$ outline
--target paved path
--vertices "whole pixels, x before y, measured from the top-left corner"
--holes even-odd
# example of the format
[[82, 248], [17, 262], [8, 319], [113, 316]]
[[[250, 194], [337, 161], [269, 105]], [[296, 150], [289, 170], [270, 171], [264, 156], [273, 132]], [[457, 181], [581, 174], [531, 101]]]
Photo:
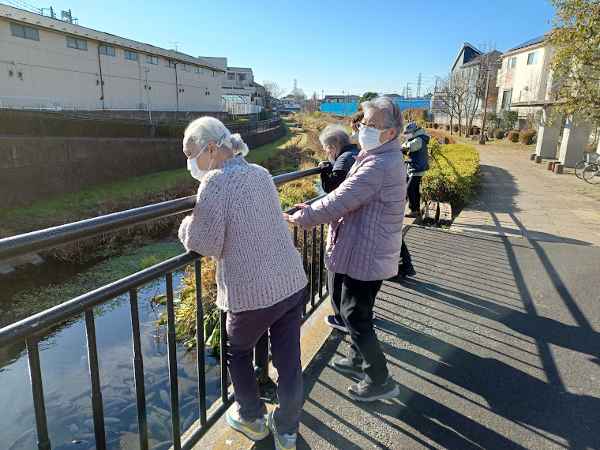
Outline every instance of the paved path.
[[[538, 240], [573, 240], [600, 246], [600, 185], [590, 185], [570, 174], [557, 175], [545, 169], [545, 164], [536, 164], [529, 160], [528, 152], [490, 144], [485, 146], [477, 145], [481, 159], [482, 183], [482, 192], [478, 200], [472, 203], [471, 207], [464, 211], [454, 225], [455, 230], [459, 231], [462, 227], [493, 232], [503, 231], [508, 235], [521, 235], [525, 233]], [[489, 212], [495, 213], [493, 218]]]
[[[300, 449], [410, 449], [433, 448], [468, 449], [509, 449], [600, 448], [600, 248], [589, 244], [600, 242], [590, 218], [595, 206], [585, 200], [574, 208], [568, 203], [577, 198], [566, 188], [552, 183], [560, 180], [549, 173], [533, 172], [525, 154], [520, 159], [492, 150], [482, 155], [484, 188], [472, 212], [473, 221], [458, 223], [461, 232], [412, 227], [405, 238], [414, 256], [418, 276], [406, 283], [385, 282], [376, 305], [376, 327], [393, 376], [401, 384], [401, 396], [391, 401], [357, 406], [344, 395], [351, 380], [331, 367], [331, 358], [348, 353], [348, 340], [334, 332], [305, 375], [307, 397], [302, 419]], [[552, 218], [568, 218], [572, 210], [578, 211], [579, 226], [567, 227]], [[255, 448], [273, 448], [269, 439]], [[483, 224], [474, 220], [478, 215], [489, 222]], [[547, 189], [544, 195], [537, 193], [539, 187]]]

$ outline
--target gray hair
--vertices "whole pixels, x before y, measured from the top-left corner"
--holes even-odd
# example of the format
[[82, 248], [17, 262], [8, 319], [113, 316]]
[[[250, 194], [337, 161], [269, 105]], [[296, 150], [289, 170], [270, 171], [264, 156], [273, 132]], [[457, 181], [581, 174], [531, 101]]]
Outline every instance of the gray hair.
[[401, 110], [389, 97], [383, 96], [379, 96], [371, 100], [361, 103], [362, 108], [365, 112], [369, 109], [377, 109], [383, 112], [384, 122], [383, 126], [387, 129], [392, 128], [396, 130], [399, 135], [403, 129], [403, 119]]
[[336, 124], [331, 124], [326, 126], [320, 134], [319, 137], [320, 142], [323, 147], [328, 146], [332, 146], [336, 147], [338, 151], [350, 144], [349, 136], [346, 130], [342, 125]]
[[[190, 142], [196, 143], [198, 148], [202, 150], [212, 141], [216, 143], [219, 147], [226, 147], [232, 150], [235, 155], [239, 154], [245, 156], [249, 150], [247, 146], [239, 134], [232, 134], [222, 122], [214, 117], [204, 116], [193, 121], [188, 125], [184, 133], [183, 143]], [[189, 158], [196, 158], [200, 153], [185, 155]]]

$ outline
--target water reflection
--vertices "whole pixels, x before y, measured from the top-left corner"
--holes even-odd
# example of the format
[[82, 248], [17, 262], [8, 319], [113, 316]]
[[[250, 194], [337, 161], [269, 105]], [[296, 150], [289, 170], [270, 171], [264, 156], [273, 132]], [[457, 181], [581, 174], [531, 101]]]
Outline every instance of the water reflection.
[[[39, 344], [50, 439], [54, 450], [86, 450], [95, 448], [84, 320], [76, 320], [51, 333]], [[136, 397], [132, 361], [133, 357], [129, 302], [126, 295], [96, 309], [96, 328], [107, 441], [107, 447], [111, 449], [129, 449], [138, 448]], [[164, 282], [158, 281], [139, 290], [139, 311], [145, 380], [150, 448], [167, 449], [171, 446], [170, 401], [166, 337], [166, 329], [156, 325], [163, 307], [151, 302], [152, 297], [164, 292]], [[0, 405], [8, 407], [0, 417], [0, 448], [12, 450], [29, 450], [36, 447], [35, 426], [26, 354], [22, 346], [0, 351]], [[181, 427], [184, 431], [199, 417], [197, 383], [196, 354], [178, 346], [178, 369]], [[220, 396], [220, 369], [215, 358], [208, 356], [205, 361], [207, 386], [207, 406]], [[184, 272], [176, 272], [173, 279], [176, 290], [180, 285]]]

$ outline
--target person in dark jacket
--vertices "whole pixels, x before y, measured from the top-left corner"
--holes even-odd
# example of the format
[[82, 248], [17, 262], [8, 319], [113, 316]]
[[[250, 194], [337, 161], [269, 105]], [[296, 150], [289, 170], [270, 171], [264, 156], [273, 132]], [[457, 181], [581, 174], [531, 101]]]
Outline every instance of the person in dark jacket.
[[[350, 138], [344, 127], [340, 125], [328, 125], [321, 133], [319, 138], [322, 146], [328, 157], [328, 161], [323, 162], [319, 165], [323, 169], [321, 173], [321, 181], [323, 189], [327, 194], [334, 190], [343, 182], [354, 163], [359, 151], [358, 147], [350, 142]], [[340, 314], [339, 296], [330, 295], [332, 302], [332, 307], [334, 311], [334, 315], [327, 316], [325, 320], [328, 325], [343, 332], [347, 333], [348, 331]], [[328, 272], [328, 280], [329, 292], [333, 293], [337, 286], [334, 286], [333, 273]]]
[[[402, 146], [403, 151], [407, 157], [406, 160], [408, 179], [407, 194], [410, 212], [405, 217], [418, 217], [420, 214], [420, 187], [422, 177], [428, 169], [428, 151], [427, 149], [430, 137], [414, 122], [407, 124], [404, 131], [404, 135], [406, 139]], [[403, 239], [401, 250], [401, 262], [399, 265], [398, 276], [403, 277], [412, 276], [416, 275], [409, 250]]]
[[408, 178], [408, 188], [407, 192], [410, 212], [406, 217], [418, 217], [420, 214], [420, 187], [422, 177], [429, 168], [428, 161], [428, 145], [430, 138], [421, 127], [420, 128], [416, 122], [411, 122], [405, 126], [404, 135], [406, 139], [402, 146], [403, 150], [407, 157], [406, 159]]

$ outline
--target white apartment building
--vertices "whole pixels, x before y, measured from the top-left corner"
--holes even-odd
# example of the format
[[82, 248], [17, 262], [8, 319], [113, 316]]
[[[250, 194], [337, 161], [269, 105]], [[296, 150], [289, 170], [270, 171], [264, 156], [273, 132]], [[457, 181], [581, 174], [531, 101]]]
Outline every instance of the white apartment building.
[[226, 68], [213, 63], [217, 58], [199, 58], [127, 39], [42, 15], [0, 4], [0, 107], [13, 108], [75, 109], [84, 110], [121, 109], [167, 111], [201, 111], [210, 112], [223, 111], [222, 89]]
[[547, 100], [551, 84], [551, 70], [550, 65], [553, 53], [552, 49], [546, 42], [544, 35], [525, 42], [509, 50], [502, 55], [502, 64], [497, 77], [497, 86], [499, 90], [499, 100], [497, 106], [498, 115], [504, 110], [513, 110], [519, 113], [519, 127], [522, 128], [528, 120], [532, 120], [541, 113], [542, 107], [535, 104], [542, 104]]

